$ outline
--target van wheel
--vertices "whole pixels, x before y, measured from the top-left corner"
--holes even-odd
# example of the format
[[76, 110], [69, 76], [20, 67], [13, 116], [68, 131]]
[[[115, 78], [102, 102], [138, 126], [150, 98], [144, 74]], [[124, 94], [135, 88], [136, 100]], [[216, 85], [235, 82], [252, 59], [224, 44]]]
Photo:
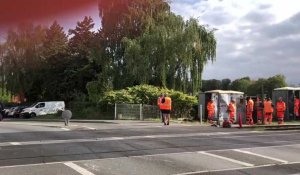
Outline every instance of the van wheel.
[[32, 118], [36, 117], [36, 114], [35, 113], [31, 113], [30, 116], [30, 118]]

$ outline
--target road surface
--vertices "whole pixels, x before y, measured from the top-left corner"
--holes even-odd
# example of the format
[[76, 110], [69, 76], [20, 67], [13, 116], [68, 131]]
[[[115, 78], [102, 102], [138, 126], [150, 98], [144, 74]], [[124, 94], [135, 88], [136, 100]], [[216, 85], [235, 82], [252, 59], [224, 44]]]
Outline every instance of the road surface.
[[103, 175], [122, 175], [126, 174], [137, 175], [166, 175], [170, 174], [182, 175], [191, 174], [230, 175], [234, 174], [241, 175], [249, 174], [262, 175], [288, 175], [300, 173], [300, 131], [259, 131], [244, 129], [230, 129], [201, 126], [178, 124], [172, 124], [168, 126], [163, 126], [159, 123], [132, 121], [110, 121], [95, 123], [71, 123], [69, 127], [65, 127], [62, 122], [35, 122], [13, 121], [5, 121], [0, 123], [0, 175], [37, 175], [41, 174], [46, 175]]

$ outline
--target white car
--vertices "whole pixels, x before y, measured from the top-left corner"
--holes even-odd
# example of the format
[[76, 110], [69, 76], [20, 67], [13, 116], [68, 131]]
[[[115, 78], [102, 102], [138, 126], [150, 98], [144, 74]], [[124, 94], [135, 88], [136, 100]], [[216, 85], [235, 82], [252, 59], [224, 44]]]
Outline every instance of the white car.
[[64, 101], [49, 101], [45, 102], [40, 102], [36, 103], [29, 107], [22, 110], [21, 115], [23, 117], [33, 117], [50, 114], [54, 114], [58, 112], [58, 111], [62, 111], [65, 109], [65, 105]]

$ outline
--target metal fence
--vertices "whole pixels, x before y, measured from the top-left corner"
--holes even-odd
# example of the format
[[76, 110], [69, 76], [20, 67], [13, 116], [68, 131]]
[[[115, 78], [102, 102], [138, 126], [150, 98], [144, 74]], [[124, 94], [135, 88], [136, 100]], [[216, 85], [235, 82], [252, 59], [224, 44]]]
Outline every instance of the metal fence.
[[115, 119], [124, 120], [142, 120], [155, 119], [160, 118], [160, 112], [157, 106], [150, 105], [136, 104], [115, 104]]
[[156, 119], [160, 118], [160, 112], [157, 106], [152, 105], [138, 104], [124, 104], [106, 105], [102, 105], [102, 106], [96, 103], [86, 102], [72, 102], [68, 104], [67, 108], [71, 110], [73, 114], [73, 118], [78, 119], [89, 119], [112, 120], [145, 120]]

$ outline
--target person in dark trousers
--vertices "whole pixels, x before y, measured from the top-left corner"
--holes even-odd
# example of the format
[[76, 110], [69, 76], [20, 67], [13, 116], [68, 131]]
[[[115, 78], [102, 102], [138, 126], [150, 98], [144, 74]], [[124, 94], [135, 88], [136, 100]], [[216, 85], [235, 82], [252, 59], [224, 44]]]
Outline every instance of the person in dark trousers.
[[282, 97], [279, 97], [279, 100], [276, 104], [276, 109], [278, 122], [279, 126], [280, 124], [284, 124], [284, 119], [285, 115], [284, 115], [286, 110], [286, 106], [285, 102], [284, 102]]
[[170, 115], [172, 107], [172, 101], [170, 97], [166, 94], [165, 94], [163, 99], [162, 100], [161, 107], [164, 118], [164, 125], [169, 125], [170, 119]]
[[162, 93], [161, 92], [160, 96], [157, 101], [157, 104], [160, 111], [160, 114], [161, 118], [163, 124], [164, 122], [164, 118], [161, 107], [162, 101], [164, 98], [164, 94]]

